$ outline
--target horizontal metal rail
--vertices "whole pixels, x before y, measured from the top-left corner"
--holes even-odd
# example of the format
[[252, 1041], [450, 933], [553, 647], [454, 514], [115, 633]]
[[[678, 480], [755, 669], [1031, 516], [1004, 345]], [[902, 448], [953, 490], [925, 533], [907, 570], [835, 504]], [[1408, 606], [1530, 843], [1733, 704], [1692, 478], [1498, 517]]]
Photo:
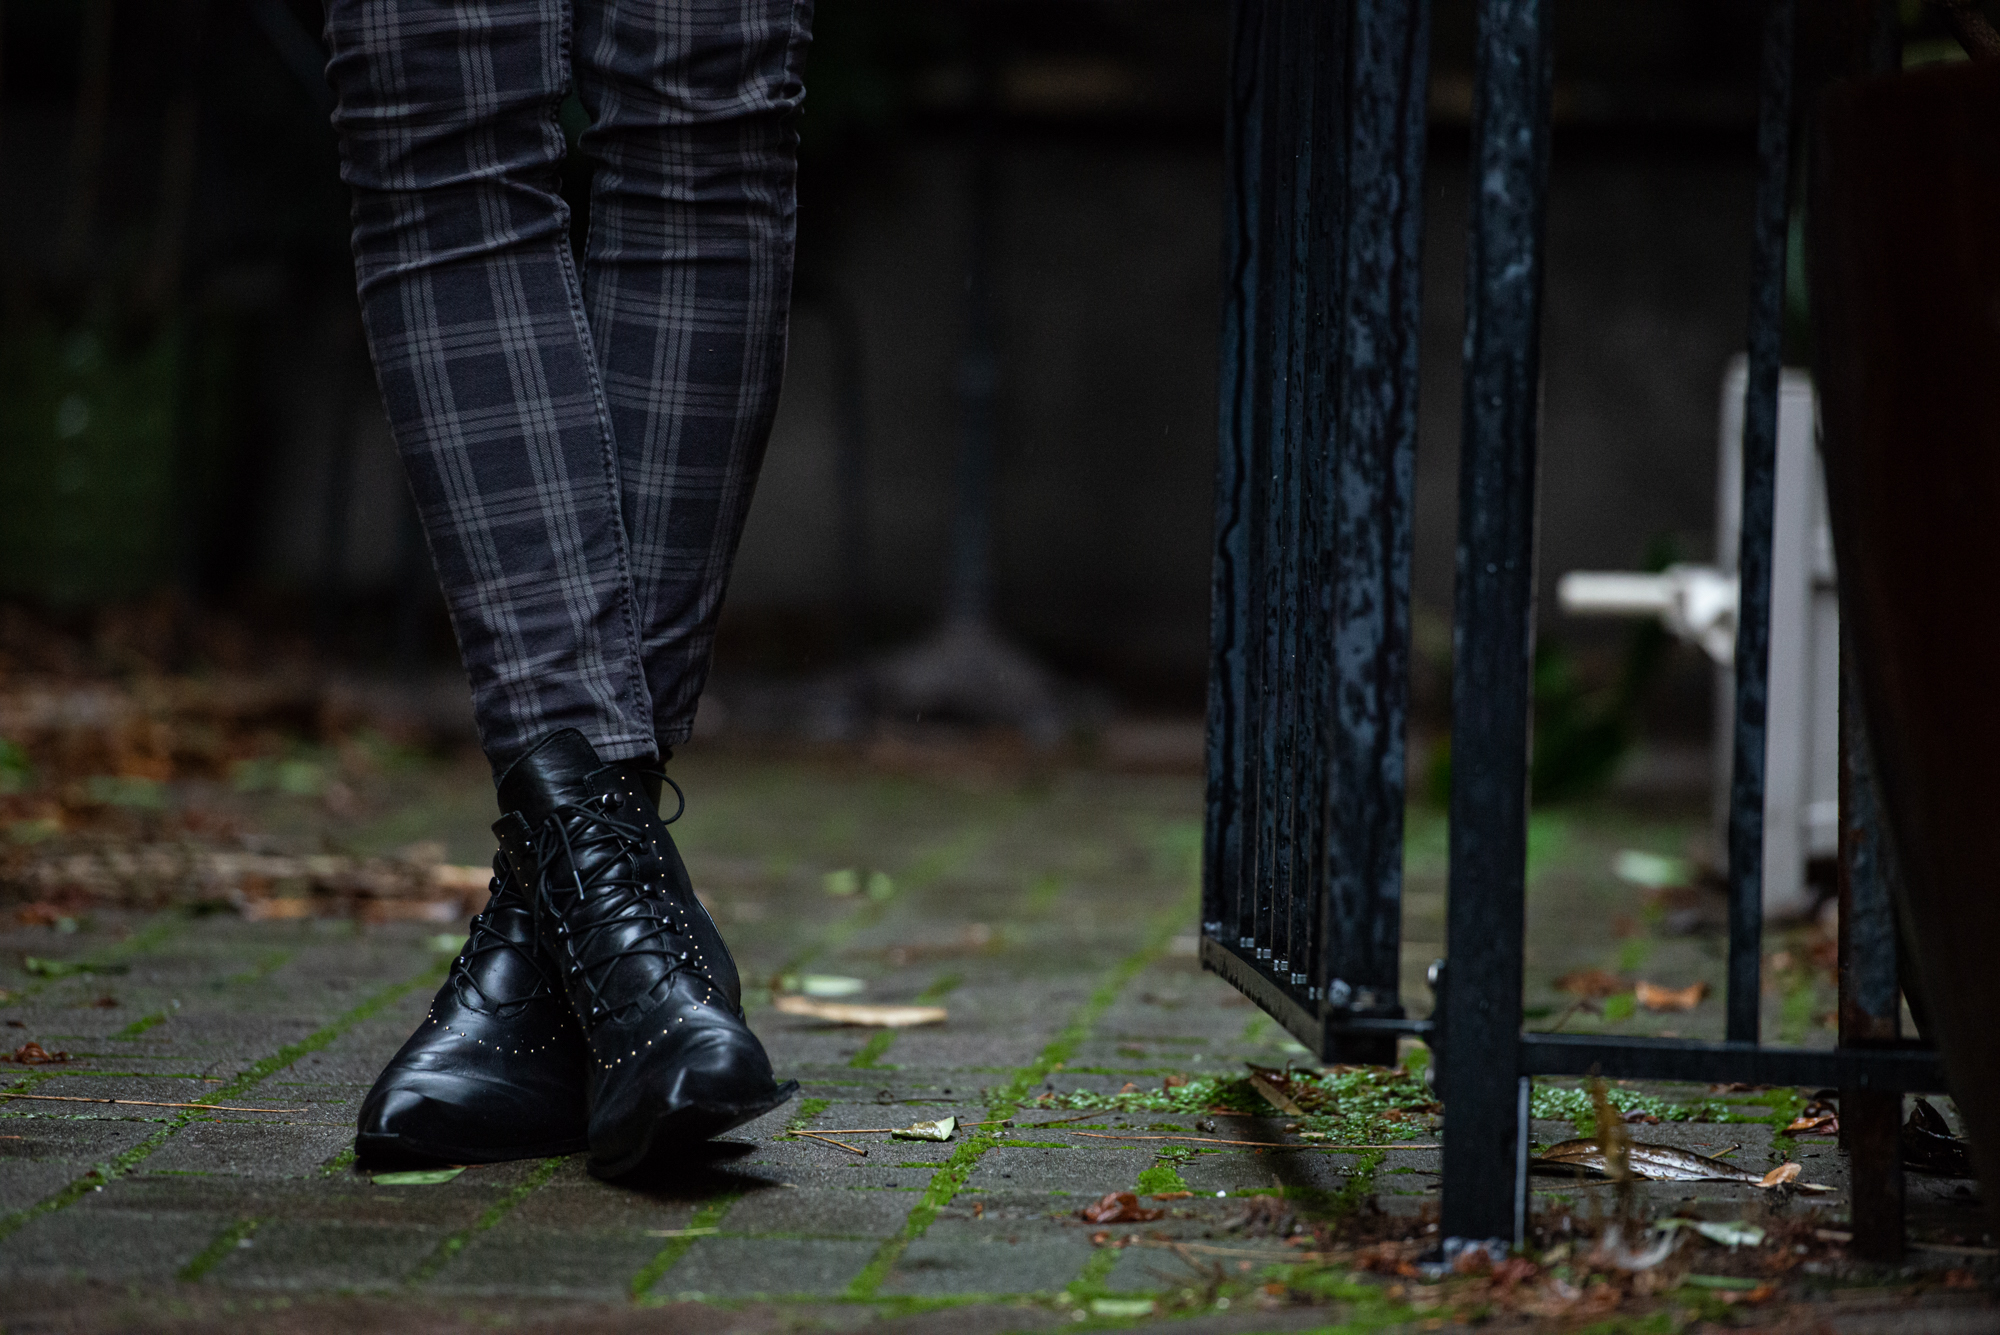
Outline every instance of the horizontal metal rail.
[[[1667, 1038], [1522, 1032], [1518, 1037], [1514, 1075], [1599, 1076], [1610, 1078], [1933, 1092], [1946, 1090], [1941, 1060], [1934, 1049], [1915, 1044], [1856, 1048], [1815, 1049]], [[1212, 938], [1200, 943], [1201, 962], [1251, 999], [1308, 1048], [1325, 1052], [1335, 1038], [1392, 1037], [1434, 1038], [1438, 1027], [1431, 1019], [1326, 1017], [1293, 998], [1252, 961]]]
[[1518, 1050], [1522, 1074], [1585, 1076], [1593, 1074], [1622, 1079], [1644, 1079], [1933, 1092], [1946, 1090], [1942, 1061], [1934, 1050], [1917, 1046], [1818, 1050], [1737, 1042], [1697, 1042], [1682, 1039], [1523, 1033]]

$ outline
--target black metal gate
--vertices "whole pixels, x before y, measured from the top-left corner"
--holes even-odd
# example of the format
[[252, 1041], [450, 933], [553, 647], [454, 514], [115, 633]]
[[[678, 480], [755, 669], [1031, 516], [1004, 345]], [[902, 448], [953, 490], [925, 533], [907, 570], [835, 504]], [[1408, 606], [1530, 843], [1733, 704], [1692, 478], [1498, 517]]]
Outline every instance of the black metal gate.
[[1352, 1060], [1393, 1052], [1395, 1035], [1366, 1028], [1404, 1015], [1399, 1000], [1400, 901], [1412, 478], [1416, 421], [1420, 218], [1429, 35], [1427, 6], [1362, 0], [1242, 0], [1237, 6], [1228, 139], [1227, 310], [1223, 339], [1202, 958], [1319, 1052]]
[[1529, 1079], [1540, 1074], [1824, 1085], [1847, 1090], [1858, 1249], [1886, 1256], [1902, 1246], [1895, 1091], [1943, 1088], [1936, 1053], [1897, 1040], [1894, 936], [1863, 741], [1843, 717], [1841, 1046], [1831, 1051], [1760, 1047], [1761, 863], [1774, 463], [1792, 110], [1793, 0], [1770, 0], [1763, 66], [1745, 436], [1730, 859], [1726, 1042], [1522, 1033], [1521, 1003], [1531, 681], [1542, 240], [1550, 126], [1550, 0], [1480, 0], [1459, 496], [1447, 949], [1432, 1021], [1403, 1019], [1398, 973], [1412, 459], [1414, 446], [1428, 4], [1417, 0], [1237, 0], [1228, 137], [1229, 177], [1202, 958], [1326, 1060], [1386, 1059], [1399, 1033], [1430, 1040], [1445, 1104], [1443, 1233], [1450, 1238], [1520, 1237], [1525, 1223]]

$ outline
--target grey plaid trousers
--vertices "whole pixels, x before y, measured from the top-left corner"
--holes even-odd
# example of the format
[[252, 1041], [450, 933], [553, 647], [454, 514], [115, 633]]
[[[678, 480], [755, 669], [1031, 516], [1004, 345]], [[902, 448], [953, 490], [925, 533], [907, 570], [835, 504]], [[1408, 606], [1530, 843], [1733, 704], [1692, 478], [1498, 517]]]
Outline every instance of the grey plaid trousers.
[[[497, 770], [550, 731], [576, 726], [607, 759], [647, 758], [686, 739], [707, 670], [720, 603], [774, 414], [784, 357], [795, 215], [796, 122], [811, 0], [326, 0], [329, 66], [344, 178], [353, 189], [353, 246], [364, 322], [381, 389], [467, 668], [483, 747]], [[572, 82], [591, 122], [578, 147], [594, 164], [589, 234], [579, 280], [556, 178], [566, 147], [557, 114]]]

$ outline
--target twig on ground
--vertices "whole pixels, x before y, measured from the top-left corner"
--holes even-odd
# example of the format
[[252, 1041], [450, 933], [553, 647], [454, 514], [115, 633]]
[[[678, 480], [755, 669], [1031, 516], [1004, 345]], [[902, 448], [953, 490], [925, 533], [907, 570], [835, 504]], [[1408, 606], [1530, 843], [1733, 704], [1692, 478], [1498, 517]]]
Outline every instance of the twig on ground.
[[1182, 1141], [1199, 1144], [1213, 1144], [1278, 1148], [1336, 1150], [1441, 1150], [1440, 1144], [1397, 1143], [1381, 1144], [1349, 1144], [1310, 1142], [1257, 1142], [1200, 1136], [1156, 1135], [1134, 1135], [1075, 1131], [1070, 1134], [1089, 1137], [1122, 1140], [1165, 1141]]
[[272, 1108], [238, 1107], [187, 1102], [161, 1102], [129, 1099], [42, 1095], [24, 1093], [0, 1092], [0, 1100], [19, 1099], [158, 1107], [199, 1109], [207, 1111], [300, 1114], [308, 1112], [308, 1108]]

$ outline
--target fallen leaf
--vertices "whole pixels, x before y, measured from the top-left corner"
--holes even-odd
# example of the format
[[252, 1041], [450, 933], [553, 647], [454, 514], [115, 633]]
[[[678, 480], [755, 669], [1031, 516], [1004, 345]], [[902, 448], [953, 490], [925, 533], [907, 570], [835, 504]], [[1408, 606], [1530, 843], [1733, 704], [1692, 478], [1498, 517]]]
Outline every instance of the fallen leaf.
[[464, 1171], [463, 1166], [431, 1170], [401, 1171], [375, 1174], [371, 1179], [374, 1185], [393, 1186], [407, 1186], [436, 1185], [446, 1183], [454, 1179]]
[[29, 1041], [10, 1054], [0, 1054], [0, 1060], [23, 1064], [50, 1064], [67, 1062], [72, 1060], [68, 1051], [48, 1052], [38, 1042]]
[[1151, 1200], [1172, 1200], [1192, 1198], [1194, 1192], [1185, 1190], [1151, 1193]]
[[1302, 1116], [1306, 1113], [1291, 1097], [1263, 1075], [1253, 1071], [1249, 1077], [1251, 1085], [1266, 1102], [1281, 1112], [1291, 1116]]
[[[1831, 1191], [1829, 1187], [1796, 1182], [1799, 1164], [1789, 1164], [1762, 1175], [1719, 1160], [1674, 1147], [1635, 1142], [1629, 1146], [1629, 1165], [1634, 1178], [1671, 1181], [1729, 1181], [1768, 1187], [1789, 1183], [1804, 1191]], [[1591, 1178], [1612, 1176], [1609, 1165], [1595, 1138], [1581, 1138], [1560, 1142], [1529, 1162], [1532, 1171]], [[1778, 1177], [1788, 1168], [1791, 1176]]]
[[1189, 1081], [1189, 1077], [1183, 1074], [1171, 1074], [1164, 1077], [1162, 1088], [1164, 1092], [1187, 1085]]
[[1913, 1101], [1911, 1115], [1900, 1131], [1900, 1150], [1904, 1167], [1920, 1172], [1943, 1177], [1968, 1178], [1973, 1176], [1967, 1142], [1951, 1133], [1949, 1123], [1926, 1099], [1918, 1098]]
[[1640, 980], [1634, 986], [1634, 995], [1638, 1004], [1652, 1011], [1688, 1011], [1696, 1007], [1708, 994], [1709, 986], [1704, 980], [1680, 989], [1673, 989]]
[[1654, 1227], [1659, 1230], [1687, 1229], [1708, 1240], [1731, 1248], [1761, 1245], [1767, 1236], [1765, 1228], [1741, 1220], [1731, 1221], [1716, 1221], [1669, 1218], [1658, 1221]]
[[774, 1008], [784, 1014], [820, 1019], [839, 1024], [886, 1028], [904, 1028], [944, 1022], [949, 1017], [945, 1008], [933, 1006], [858, 1004], [821, 1001], [798, 995], [781, 995], [774, 999]]
[[1156, 1305], [1152, 1299], [1133, 1299], [1097, 1298], [1088, 1302], [1091, 1315], [1103, 1318], [1130, 1319], [1151, 1315], [1156, 1309]]
[[954, 1115], [933, 1121], [916, 1123], [891, 1132], [892, 1138], [940, 1142], [949, 1142], [957, 1125]]
[[1079, 1215], [1085, 1222], [1097, 1224], [1152, 1222], [1165, 1217], [1165, 1210], [1142, 1208], [1134, 1192], [1114, 1192], [1106, 1195], [1099, 1201], [1080, 1210]]
[[1630, 986], [1620, 978], [1602, 969], [1589, 969], [1569, 973], [1557, 979], [1554, 985], [1556, 989], [1589, 1000], [1596, 1000], [1630, 991]]
[[1804, 1115], [1796, 1119], [1785, 1127], [1786, 1134], [1837, 1135], [1840, 1130], [1837, 1114]]
[[1768, 1189], [1795, 1182], [1801, 1170], [1801, 1166], [1795, 1162], [1788, 1162], [1772, 1169], [1757, 1183], [1760, 1187]]

